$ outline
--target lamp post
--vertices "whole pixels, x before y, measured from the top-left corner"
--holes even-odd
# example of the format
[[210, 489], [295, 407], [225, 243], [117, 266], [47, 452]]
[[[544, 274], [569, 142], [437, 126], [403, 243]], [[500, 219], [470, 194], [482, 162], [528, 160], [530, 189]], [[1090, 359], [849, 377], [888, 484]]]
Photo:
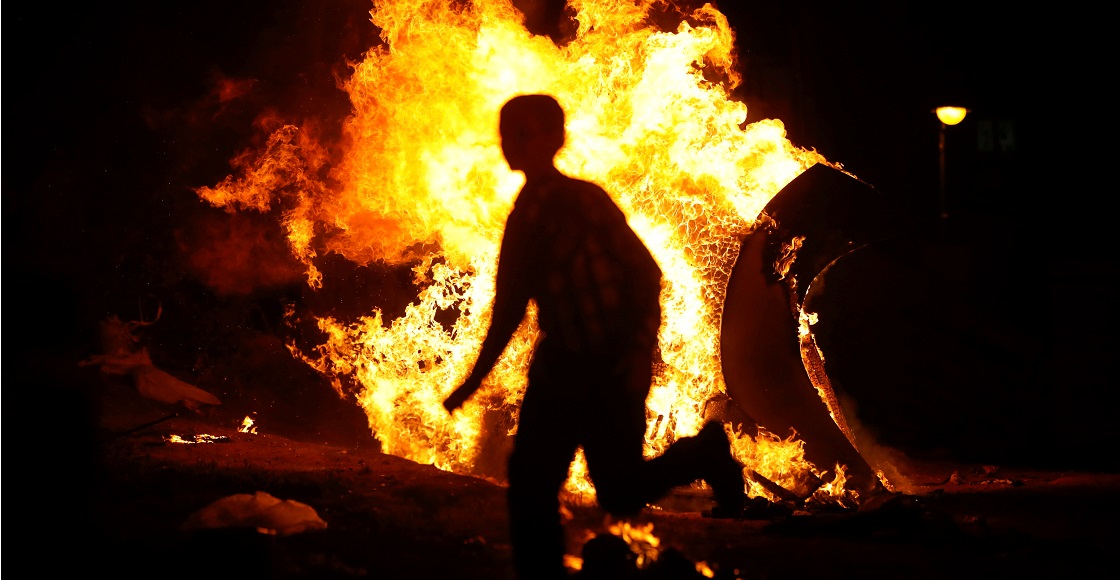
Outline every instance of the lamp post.
[[961, 122], [969, 111], [963, 107], [953, 106], [938, 106], [934, 111], [940, 122], [939, 141], [939, 202], [940, 218], [948, 218], [946, 186], [946, 126], [955, 125]]

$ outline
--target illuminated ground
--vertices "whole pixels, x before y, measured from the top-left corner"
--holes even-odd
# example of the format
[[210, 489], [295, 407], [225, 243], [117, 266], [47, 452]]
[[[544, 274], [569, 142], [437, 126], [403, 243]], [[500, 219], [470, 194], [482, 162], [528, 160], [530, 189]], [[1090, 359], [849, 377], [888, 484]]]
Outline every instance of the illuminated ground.
[[[52, 531], [50, 537], [68, 538], [66, 558], [45, 560], [51, 567], [109, 574], [121, 578], [177, 577], [306, 578], [510, 578], [503, 488], [483, 480], [451, 474], [378, 452], [372, 441], [338, 426], [296, 436], [239, 433], [229, 412], [179, 416], [118, 436], [113, 436], [167, 416], [168, 410], [136, 396], [124, 383], [90, 376], [98, 411], [93, 425], [97, 439], [75, 439], [57, 444], [47, 471], [68, 492], [56, 495], [36, 523]], [[666, 558], [673, 552], [693, 563], [704, 562], [724, 575], [737, 568], [741, 578], [801, 578], [806, 577], [923, 578], [1070, 577], [1102, 565], [1117, 540], [1114, 509], [1108, 507], [1120, 491], [1120, 476], [1067, 472], [1048, 472], [944, 463], [909, 466], [915, 482], [922, 484], [914, 497], [865, 512], [814, 512], [807, 515], [753, 520], [712, 520], [694, 512], [648, 510], [638, 523], [652, 523]], [[221, 497], [257, 491], [306, 503], [327, 523], [327, 528], [277, 538], [239, 527], [190, 532], [179, 529], [191, 514]], [[603, 532], [603, 520], [596, 509], [575, 510], [568, 528], [572, 552], [578, 554], [584, 538]], [[223, 438], [219, 443], [177, 444], [165, 441], [170, 433], [188, 437], [204, 433]], [[82, 435], [80, 422], [59, 415], [61, 432]]]

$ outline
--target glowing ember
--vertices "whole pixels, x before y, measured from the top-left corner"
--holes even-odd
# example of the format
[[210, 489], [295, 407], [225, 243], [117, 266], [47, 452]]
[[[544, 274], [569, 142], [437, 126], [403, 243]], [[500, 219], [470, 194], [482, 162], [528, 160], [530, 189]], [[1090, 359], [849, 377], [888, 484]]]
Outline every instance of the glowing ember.
[[715, 578], [715, 571], [705, 562], [701, 561], [701, 562], [696, 563], [696, 569], [698, 573], [707, 578]]
[[250, 416], [246, 416], [243, 420], [242, 424], [238, 429], [239, 432], [245, 433], [256, 434], [257, 432], [257, 427], [254, 420]]
[[184, 437], [176, 434], [171, 434], [164, 438], [168, 443], [183, 444], [220, 443], [230, 442], [230, 438], [226, 436], [222, 436], [206, 434], [197, 434]]
[[[721, 311], [726, 283], [742, 237], [775, 193], [814, 163], [828, 163], [818, 154], [791, 145], [780, 120], [764, 120], [743, 126], [747, 106], [728, 97], [741, 78], [735, 69], [734, 36], [726, 18], [711, 6], [699, 8], [674, 30], [660, 30], [649, 23], [659, 1], [572, 0], [579, 26], [576, 38], [562, 47], [526, 31], [508, 0], [464, 2], [378, 1], [370, 12], [384, 44], [370, 49], [345, 84], [353, 106], [339, 147], [318, 144], [309, 132], [290, 125], [274, 132], [264, 150], [235, 159], [236, 172], [218, 185], [197, 190], [202, 199], [231, 210], [280, 211], [293, 254], [306, 264], [308, 284], [316, 288], [323, 281], [314, 259], [332, 251], [358, 264], [379, 263], [412, 268], [418, 295], [402, 316], [388, 321], [379, 309], [355, 321], [321, 318], [317, 323], [328, 338], [312, 353], [290, 346], [292, 352], [332, 379], [342, 394], [346, 377], [354, 378], [355, 394], [385, 452], [453, 471], [492, 476], [476, 464], [485, 447], [509, 436], [507, 425], [514, 425], [537, 328], [531, 313], [478, 396], [450, 418], [440, 403], [473, 363], [488, 321], [502, 226], [523, 178], [506, 167], [497, 142], [498, 109], [514, 94], [541, 92], [555, 95], [569, 114], [569, 141], [556, 160], [560, 170], [604, 185], [650, 248], [666, 276], [662, 297], [665, 318], [659, 336], [663, 360], [648, 400], [647, 454], [654, 457], [673, 439], [698, 433], [705, 403], [724, 388], [718, 352]], [[736, 442], [739, 458], [779, 483], [781, 474], [802, 469], [797, 441], [763, 438], [758, 443]], [[568, 490], [594, 497], [579, 460], [573, 466]], [[457, 312], [454, 322], [441, 323], [437, 313]], [[327, 159], [327, 150], [341, 151], [337, 159]]]
[[660, 552], [660, 538], [652, 533], [653, 523], [647, 523], [635, 526], [626, 521], [620, 521], [612, 524], [607, 528], [611, 534], [621, 537], [631, 548], [637, 554], [636, 563], [639, 568], [643, 568], [655, 560]]

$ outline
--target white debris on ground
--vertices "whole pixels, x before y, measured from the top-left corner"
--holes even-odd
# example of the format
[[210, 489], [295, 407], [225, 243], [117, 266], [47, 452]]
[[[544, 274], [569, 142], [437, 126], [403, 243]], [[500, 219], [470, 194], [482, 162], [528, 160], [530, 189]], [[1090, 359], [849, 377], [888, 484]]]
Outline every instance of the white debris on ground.
[[253, 494], [236, 494], [222, 498], [191, 514], [182, 526], [182, 530], [189, 530], [240, 527], [247, 528], [254, 528], [260, 533], [269, 535], [286, 536], [311, 530], [325, 529], [327, 525], [309, 505], [293, 500], [281, 500], [266, 492], [258, 491]]
[[81, 362], [81, 366], [98, 365], [101, 371], [108, 374], [132, 377], [137, 391], [141, 396], [170, 405], [181, 405], [196, 413], [206, 405], [221, 405], [221, 401], [214, 395], [177, 378], [155, 366], [146, 347], [141, 346], [135, 334], [136, 329], [155, 323], [140, 321], [123, 322], [114, 314], [101, 322], [101, 332], [102, 354], [92, 356]]

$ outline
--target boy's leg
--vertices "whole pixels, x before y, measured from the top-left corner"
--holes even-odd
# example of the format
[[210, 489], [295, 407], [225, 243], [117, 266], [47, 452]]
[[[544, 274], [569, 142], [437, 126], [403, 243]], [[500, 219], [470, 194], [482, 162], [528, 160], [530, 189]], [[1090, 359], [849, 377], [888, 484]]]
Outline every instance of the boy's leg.
[[518, 428], [509, 462], [507, 495], [514, 565], [519, 579], [542, 579], [563, 578], [567, 575], [563, 563], [565, 538], [559, 512], [559, 495], [578, 445], [578, 426], [571, 421], [566, 407], [544, 397], [549, 391], [536, 388], [544, 386], [531, 378], [531, 386], [527, 390], [520, 413]]
[[595, 392], [599, 394], [592, 408], [594, 413], [587, 423], [587, 439], [583, 442], [589, 473], [595, 486], [600, 506], [615, 515], [633, 514], [665, 496], [672, 488], [703, 479], [713, 488], [717, 505], [724, 512], [737, 513], [745, 506], [746, 498], [742, 467], [731, 453], [730, 442], [721, 423], [714, 422], [707, 423], [696, 436], [678, 439], [660, 456], [648, 461], [644, 460], [644, 443], [646, 427], [646, 399], [652, 379], [651, 358], [635, 357], [614, 376], [608, 376]]
[[649, 503], [657, 499], [656, 484], [646, 474], [647, 463], [644, 458], [644, 439], [646, 427], [644, 400], [624, 405], [615, 405], [611, 409], [609, 403], [596, 403], [597, 409], [596, 418], [589, 421], [588, 436], [583, 444], [589, 474], [596, 491], [597, 502], [601, 508], [615, 516], [626, 517], [636, 515]]
[[719, 512], [731, 515], [741, 512], [746, 503], [745, 484], [741, 465], [733, 457], [728, 439], [720, 423], [710, 422], [696, 436], [677, 439], [661, 456], [648, 460], [641, 460], [644, 429], [640, 433], [639, 444], [620, 445], [629, 436], [622, 434], [597, 438], [596, 445], [585, 445], [589, 469], [603, 508], [617, 515], [639, 512], [647, 503], [653, 503], [662, 498], [674, 488], [702, 479], [712, 487]]

